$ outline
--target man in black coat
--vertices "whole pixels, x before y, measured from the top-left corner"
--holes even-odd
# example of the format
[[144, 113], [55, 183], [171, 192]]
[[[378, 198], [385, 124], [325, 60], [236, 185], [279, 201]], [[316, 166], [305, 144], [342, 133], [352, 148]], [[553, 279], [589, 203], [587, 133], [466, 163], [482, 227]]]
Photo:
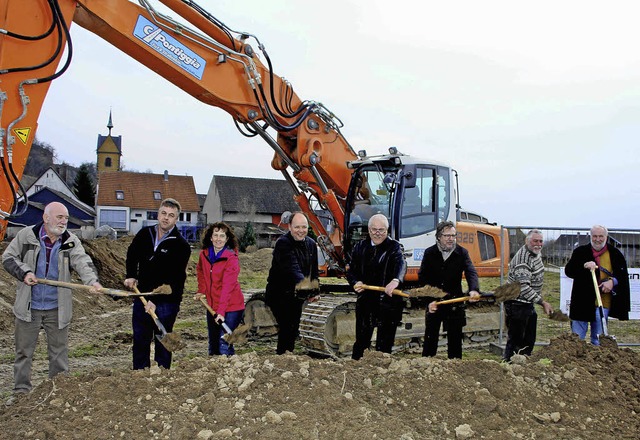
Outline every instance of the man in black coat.
[[[283, 354], [288, 351], [293, 352], [299, 331], [299, 327], [304, 303], [308, 299], [296, 293], [296, 285], [306, 278], [312, 281], [317, 281], [319, 276], [317, 246], [313, 239], [307, 236], [309, 228], [308, 220], [304, 212], [295, 212], [290, 219], [290, 231], [277, 240], [273, 253], [272, 262], [267, 281], [266, 292], [266, 303], [270, 308], [278, 324], [278, 337], [276, 353]], [[315, 301], [319, 297], [311, 297], [309, 301]]]
[[[570, 307], [571, 328], [581, 339], [585, 338], [590, 323], [591, 325], [591, 344], [599, 345], [599, 335], [603, 333], [602, 319], [607, 320], [609, 316], [622, 320], [628, 320], [630, 308], [630, 293], [629, 276], [626, 261], [623, 255], [617, 248], [607, 245], [608, 231], [604, 226], [596, 225], [591, 228], [591, 243], [576, 248], [565, 268], [565, 273], [568, 277], [573, 279]], [[603, 305], [603, 316], [599, 315], [596, 302], [596, 292], [591, 273], [594, 269]]]
[[[456, 243], [456, 229], [452, 222], [447, 221], [439, 224], [436, 229], [436, 244], [425, 250], [418, 276], [419, 285], [428, 285], [436, 287], [447, 293], [445, 300], [464, 296], [462, 290], [462, 275], [464, 274], [470, 290], [469, 295], [480, 298], [478, 276], [467, 250]], [[440, 328], [442, 323], [447, 333], [448, 351], [448, 358], [462, 358], [462, 329], [466, 324], [466, 319], [464, 303], [457, 303], [438, 306], [433, 299], [429, 304], [426, 319], [425, 338], [422, 356], [435, 356], [437, 352]]]
[[[125, 286], [131, 289], [136, 287], [143, 292], [150, 292], [163, 284], [171, 285], [172, 294], [146, 296], [148, 302], [145, 307], [139, 298], [134, 299], [132, 318], [133, 334], [133, 369], [142, 369], [150, 367], [150, 346], [155, 334], [160, 334], [154, 321], [148, 313], [154, 311], [165, 328], [167, 332], [171, 332], [180, 308], [186, 277], [186, 268], [190, 257], [191, 249], [176, 227], [181, 208], [179, 202], [169, 197], [161, 202], [158, 212], [158, 225], [144, 227], [137, 233], [127, 251]], [[162, 367], [170, 369], [172, 354], [156, 339], [154, 360]]]
[[[402, 297], [392, 295], [393, 290], [398, 288], [406, 272], [406, 263], [404, 259], [402, 244], [388, 237], [389, 221], [383, 214], [375, 214], [369, 219], [368, 226], [369, 236], [355, 245], [350, 257], [350, 262], [347, 277], [348, 282], [358, 294], [356, 305], [356, 339], [352, 353], [352, 358], [358, 360], [363, 356], [365, 349], [370, 349], [373, 330], [377, 328], [376, 351], [391, 353], [394, 343], [396, 330], [401, 321], [404, 302]], [[366, 291], [362, 285], [384, 286], [386, 292]]]

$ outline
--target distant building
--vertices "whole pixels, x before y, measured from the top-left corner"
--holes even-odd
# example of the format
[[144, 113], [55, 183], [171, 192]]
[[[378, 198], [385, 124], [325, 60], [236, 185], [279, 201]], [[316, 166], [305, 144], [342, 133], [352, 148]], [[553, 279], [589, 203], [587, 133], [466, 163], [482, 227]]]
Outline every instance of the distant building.
[[167, 171], [161, 174], [121, 172], [104, 172], [99, 175], [96, 200], [96, 226], [109, 225], [119, 233], [136, 234], [142, 227], [157, 224], [157, 212], [161, 201], [166, 198], [174, 198], [181, 204], [182, 210], [177, 226], [189, 241], [197, 241], [199, 229], [203, 226], [199, 221], [200, 208], [192, 176], [169, 175]]
[[97, 148], [96, 152], [97, 156], [96, 170], [98, 175], [104, 172], [115, 172], [120, 171], [121, 166], [122, 146], [122, 136], [112, 136], [111, 131], [113, 127], [111, 110], [110, 112], [107, 127], [109, 131], [107, 136], [98, 135]]
[[21, 215], [11, 219], [7, 228], [7, 238], [12, 238], [21, 229], [26, 226], [32, 226], [42, 221], [45, 206], [52, 202], [59, 202], [65, 205], [69, 212], [69, 216], [68, 229], [75, 231], [81, 231], [77, 234], [82, 237], [88, 236], [92, 233], [94, 224], [95, 212], [93, 208], [79, 201], [77, 198], [71, 197], [66, 192], [62, 192], [45, 186], [29, 196], [29, 201], [26, 211]]
[[64, 194], [69, 197], [79, 202], [80, 201], [72, 190], [67, 184], [66, 182], [53, 167], [49, 167], [46, 171], [34, 181], [25, 189], [26, 193], [29, 198], [35, 193], [38, 192], [44, 188], [49, 188]]
[[202, 212], [206, 217], [208, 223], [223, 221], [233, 226], [238, 234], [241, 234], [247, 222], [251, 222], [257, 235], [259, 247], [270, 247], [287, 227], [281, 225], [281, 214], [285, 211], [293, 212], [300, 209], [293, 198], [294, 192], [286, 180], [224, 176], [213, 176]]

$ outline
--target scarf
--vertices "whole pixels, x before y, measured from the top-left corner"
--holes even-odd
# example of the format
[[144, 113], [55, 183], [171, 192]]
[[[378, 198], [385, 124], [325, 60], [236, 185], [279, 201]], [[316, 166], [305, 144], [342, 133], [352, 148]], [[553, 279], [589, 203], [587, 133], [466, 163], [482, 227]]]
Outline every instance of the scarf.
[[213, 246], [209, 246], [208, 249], [208, 257], [210, 262], [213, 263], [218, 260], [226, 248], [226, 246], [225, 246], [217, 253], [215, 253]]
[[597, 265], [600, 266], [601, 266], [600, 260], [600, 256], [604, 254], [604, 253], [608, 251], [608, 250], [606, 243], [600, 251], [596, 251], [593, 247], [591, 248], [592, 252], [592, 254]]

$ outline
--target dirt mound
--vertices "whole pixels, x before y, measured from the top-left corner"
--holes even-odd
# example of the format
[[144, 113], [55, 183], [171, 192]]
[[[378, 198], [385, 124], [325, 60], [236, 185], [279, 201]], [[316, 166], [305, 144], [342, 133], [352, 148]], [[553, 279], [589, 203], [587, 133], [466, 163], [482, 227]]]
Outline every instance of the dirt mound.
[[257, 272], [262, 271], [268, 271], [271, 265], [273, 249], [269, 248], [262, 248], [253, 252], [241, 253], [240, 258], [241, 270]]
[[[70, 363], [72, 374], [47, 381], [46, 342], [41, 337], [34, 361], [34, 390], [11, 407], [0, 406], [0, 439], [82, 439], [93, 438], [210, 439], [221, 438], [250, 439], [318, 439], [367, 438], [412, 440], [423, 439], [558, 439], [635, 439], [640, 428], [640, 355], [607, 340], [601, 347], [594, 347], [568, 334], [552, 340], [549, 346], [535, 349], [533, 357], [509, 364], [487, 359], [446, 360], [442, 356], [426, 359], [411, 351], [390, 356], [369, 351], [361, 361], [319, 359], [300, 354], [274, 356], [274, 340], [251, 342], [237, 349], [243, 354], [231, 357], [207, 357], [205, 309], [187, 296], [182, 303], [177, 330], [189, 345], [174, 354], [174, 369], [131, 371], [131, 311], [129, 301], [78, 292], [74, 297], [74, 318], [70, 332]], [[13, 316], [10, 309], [14, 296], [14, 280], [0, 270], [0, 375], [0, 392], [6, 398], [12, 387], [13, 345]], [[121, 288], [128, 240], [111, 242], [102, 239], [84, 243], [85, 247], [96, 263], [103, 285]], [[243, 271], [267, 271], [271, 261], [271, 248], [240, 255]], [[194, 262], [189, 265], [189, 277], [194, 275]]]
[[[358, 362], [349, 360], [322, 360], [296, 355], [260, 355], [254, 352], [232, 357], [201, 357], [180, 361], [173, 370], [130, 371], [119, 369], [97, 369], [87, 374], [47, 381], [15, 405], [0, 411], [3, 429], [0, 438], [54, 438], [59, 439], [106, 438], [207, 439], [211, 438], [266, 439], [378, 438], [382, 439], [471, 438], [511, 439], [602, 438], [636, 438], [640, 423], [640, 397], [636, 382], [618, 380], [622, 374], [632, 379], [640, 367], [639, 354], [610, 347], [587, 347], [588, 355], [572, 357], [566, 364], [554, 361], [554, 355], [569, 347], [571, 353], [581, 353], [583, 341], [563, 339], [553, 341], [548, 350], [540, 350], [540, 361], [512, 365], [486, 360], [450, 360], [416, 357], [401, 358], [372, 352]], [[603, 363], [592, 365], [592, 359], [601, 359]]]

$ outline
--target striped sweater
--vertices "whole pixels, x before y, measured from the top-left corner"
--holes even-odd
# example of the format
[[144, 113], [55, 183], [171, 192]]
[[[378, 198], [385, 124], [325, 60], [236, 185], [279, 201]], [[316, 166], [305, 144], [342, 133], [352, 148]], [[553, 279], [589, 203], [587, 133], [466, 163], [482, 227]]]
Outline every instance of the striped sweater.
[[509, 264], [508, 282], [520, 282], [521, 290], [520, 294], [516, 300], [521, 302], [541, 304], [543, 300], [542, 295], [542, 291], [544, 271], [544, 267], [541, 256], [531, 252], [524, 244], [517, 252], [512, 259]]

